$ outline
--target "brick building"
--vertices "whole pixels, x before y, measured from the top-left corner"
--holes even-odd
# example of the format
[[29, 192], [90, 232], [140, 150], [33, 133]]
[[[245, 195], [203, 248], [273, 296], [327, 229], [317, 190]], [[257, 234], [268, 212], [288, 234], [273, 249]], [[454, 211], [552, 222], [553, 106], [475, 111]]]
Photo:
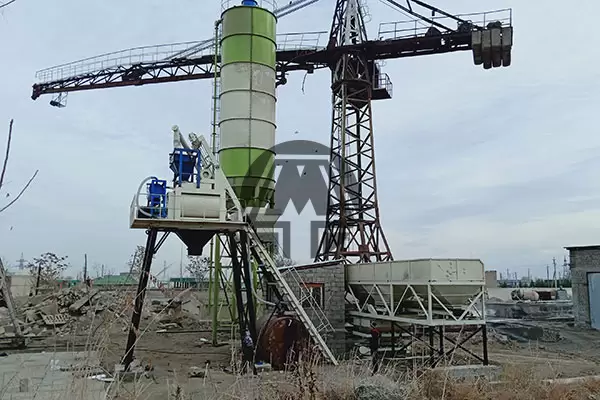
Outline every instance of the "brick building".
[[[297, 272], [306, 286], [311, 290], [313, 297], [320, 306], [334, 329], [332, 334], [324, 335], [325, 340], [332, 351], [337, 356], [342, 356], [346, 351], [345, 308], [345, 272], [343, 264], [337, 264], [330, 262], [326, 262], [317, 264], [313, 266], [294, 266], [295, 272], [285, 272], [285, 268], [281, 268], [284, 277], [292, 288], [296, 288], [296, 295], [300, 300], [301, 296], [301, 289], [294, 278], [287, 274], [294, 274]], [[316, 327], [320, 323], [310, 308], [308, 304], [306, 304], [305, 310], [315, 325]], [[268, 295], [268, 298], [273, 299], [272, 295]]]
[[590, 246], [574, 246], [566, 247], [570, 255], [570, 268], [572, 283], [573, 311], [574, 315], [575, 325], [579, 327], [591, 327], [596, 329], [600, 329], [600, 245], [594, 245]]

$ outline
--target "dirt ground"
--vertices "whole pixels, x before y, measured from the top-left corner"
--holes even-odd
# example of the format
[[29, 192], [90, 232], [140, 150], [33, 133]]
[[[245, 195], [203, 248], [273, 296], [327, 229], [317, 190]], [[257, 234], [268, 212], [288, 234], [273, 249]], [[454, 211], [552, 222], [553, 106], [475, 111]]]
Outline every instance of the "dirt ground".
[[512, 364], [533, 366], [536, 373], [542, 378], [564, 378], [600, 374], [600, 331], [572, 327], [572, 323], [539, 321], [525, 321], [521, 324], [542, 328], [545, 332], [543, 340], [520, 343], [511, 339], [506, 345], [492, 339], [489, 344], [489, 355], [490, 361], [502, 365], [508, 365]]
[[[143, 392], [143, 399], [166, 399], [179, 389], [194, 398], [219, 398], [236, 384], [237, 378], [231, 372], [230, 364], [235, 353], [232, 347], [237, 346], [237, 338], [231, 339], [231, 333], [224, 329], [219, 336], [220, 346], [214, 347], [211, 343], [210, 325], [200, 307], [196, 307], [200, 310], [187, 316], [188, 320], [182, 328], [161, 333], [159, 324], [151, 314], [144, 316], [140, 330], [145, 331], [137, 344], [135, 354], [137, 360], [151, 371], [138, 382], [125, 384], [119, 387], [120, 398], [131, 398]], [[498, 340], [499, 333], [492, 326], [488, 348], [490, 362], [506, 368], [516, 367], [530, 369], [539, 378], [564, 378], [600, 374], [600, 331], [576, 329], [566, 322], [530, 322], [524, 324], [541, 328], [545, 331], [540, 340], [521, 342], [510, 339]], [[112, 373], [124, 354], [130, 313], [123, 313], [119, 320], [109, 325], [109, 321], [98, 318], [93, 329], [87, 328], [77, 335], [57, 336], [33, 340], [25, 351], [63, 351], [67, 349], [81, 350], [93, 347], [101, 352], [102, 365], [106, 372]], [[205, 370], [206, 378], [189, 377], [188, 373], [192, 367]], [[262, 375], [262, 379], [278, 380], [279, 372], [271, 372]], [[155, 293], [147, 299], [149, 304], [161, 297]], [[101, 328], [105, 331], [104, 341], [98, 338]]]
[[[148, 399], [159, 399], [172, 393], [175, 386], [180, 386], [185, 393], [200, 398], [217, 398], [235, 385], [236, 377], [227, 372], [232, 355], [231, 346], [227, 345], [216, 348], [209, 344], [201, 344], [200, 337], [210, 338], [209, 333], [156, 334], [152, 333], [142, 339], [136, 353], [138, 357], [154, 366], [154, 380], [146, 379], [145, 386]], [[560, 340], [553, 342], [538, 342], [520, 343], [511, 341], [503, 345], [491, 339], [488, 347], [490, 362], [506, 368], [519, 368], [532, 372], [540, 379], [565, 378], [600, 374], [600, 332], [575, 329], [564, 324], [549, 324], [548, 329], [560, 329]], [[126, 337], [115, 337], [111, 349], [111, 363], [117, 362], [123, 351]], [[188, 378], [187, 373], [191, 367], [204, 367], [207, 361], [211, 362], [206, 379], [196, 378]], [[278, 371], [263, 375], [263, 379], [277, 380]], [[131, 385], [122, 389], [130, 394], [133, 389]], [[227, 335], [222, 335], [223, 340], [227, 339]], [[364, 368], [368, 368], [367, 360]]]

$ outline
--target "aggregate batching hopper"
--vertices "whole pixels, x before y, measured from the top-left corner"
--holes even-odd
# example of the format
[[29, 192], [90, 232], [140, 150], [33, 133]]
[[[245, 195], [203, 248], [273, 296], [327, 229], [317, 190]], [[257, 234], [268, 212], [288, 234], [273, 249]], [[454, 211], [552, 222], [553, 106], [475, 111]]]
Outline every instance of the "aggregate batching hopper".
[[485, 289], [484, 266], [480, 260], [464, 259], [421, 259], [346, 266], [346, 277], [348, 286], [357, 302], [355, 314], [379, 314], [397, 322], [433, 324], [434, 320], [446, 320], [453, 323], [481, 317], [478, 313]]

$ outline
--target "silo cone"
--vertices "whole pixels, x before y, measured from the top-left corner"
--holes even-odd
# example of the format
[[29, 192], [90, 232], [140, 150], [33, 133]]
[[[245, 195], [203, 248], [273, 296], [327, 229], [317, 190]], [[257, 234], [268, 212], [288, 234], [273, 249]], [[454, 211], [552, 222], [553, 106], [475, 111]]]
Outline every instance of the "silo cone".
[[257, 6], [240, 5], [228, 9], [222, 13], [220, 117], [219, 127], [220, 133], [219, 161], [222, 169], [244, 207], [262, 207], [273, 204], [275, 187], [274, 174], [275, 115], [276, 97], [275, 89], [276, 83], [276, 18], [272, 12]]

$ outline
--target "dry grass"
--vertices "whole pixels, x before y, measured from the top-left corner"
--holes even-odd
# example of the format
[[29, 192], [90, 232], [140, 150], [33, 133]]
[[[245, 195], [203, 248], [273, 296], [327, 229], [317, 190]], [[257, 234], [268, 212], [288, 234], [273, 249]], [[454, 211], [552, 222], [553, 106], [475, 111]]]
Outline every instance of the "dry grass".
[[[205, 379], [188, 379], [186, 370], [172, 372], [158, 380], [140, 378], [131, 383], [115, 382], [108, 386], [111, 399], [165, 399], [188, 400], [196, 399], [277, 400], [469, 400], [585, 400], [600, 399], [600, 380], [591, 380], [572, 383], [559, 381], [547, 382], [539, 380], [533, 370], [523, 364], [505, 368], [500, 384], [485, 380], [457, 381], [438, 371], [425, 371], [402, 373], [391, 365], [383, 367], [380, 374], [372, 376], [369, 365], [356, 359], [345, 362], [337, 367], [320, 365], [318, 357], [306, 357], [300, 361], [294, 370], [267, 373], [254, 377], [250, 375], [224, 378], [224, 374], [208, 370]], [[106, 312], [97, 316], [102, 319], [102, 324], [93, 324], [97, 329], [89, 329], [84, 351], [95, 351], [101, 359], [118, 350], [111, 348], [110, 332], [128, 327], [135, 293], [120, 296], [120, 303], [113, 308], [114, 312]], [[86, 379], [79, 378], [87, 371], [74, 372], [73, 382], [59, 398], [63, 400], [87, 399]], [[5, 398], [4, 388], [0, 387], [0, 399]], [[139, 338], [144, 336], [147, 329], [140, 329]], [[150, 319], [155, 320], [167, 309]], [[239, 370], [239, 366], [232, 365], [232, 370]], [[114, 372], [106, 370], [106, 374], [110, 376]], [[232, 363], [237, 359], [232, 352]]]
[[463, 382], [446, 379], [438, 374], [428, 374], [418, 385], [421, 397], [409, 397], [410, 400], [419, 398], [435, 400], [441, 399], [450, 400], [587, 400], [596, 399], [600, 394], [600, 381], [591, 379], [573, 383], [565, 382], [563, 380], [543, 381], [536, 379], [534, 371], [525, 366], [514, 365], [506, 368], [500, 382], [491, 382], [484, 380], [478, 380], [470, 382]]
[[536, 380], [532, 370], [517, 367], [509, 368], [502, 378], [501, 382], [491, 382], [484, 380], [460, 381], [451, 379], [439, 373], [426, 373], [417, 378], [390, 371], [374, 376], [364, 367], [358, 366], [354, 363], [346, 363], [338, 367], [324, 368], [307, 365], [292, 373], [287, 373], [275, 380], [267, 378], [258, 379], [242, 378], [226, 393], [213, 397], [217, 399], [271, 400], [443, 400], [590, 400], [600, 398], [600, 381], [591, 379], [573, 383], [551, 382]]

